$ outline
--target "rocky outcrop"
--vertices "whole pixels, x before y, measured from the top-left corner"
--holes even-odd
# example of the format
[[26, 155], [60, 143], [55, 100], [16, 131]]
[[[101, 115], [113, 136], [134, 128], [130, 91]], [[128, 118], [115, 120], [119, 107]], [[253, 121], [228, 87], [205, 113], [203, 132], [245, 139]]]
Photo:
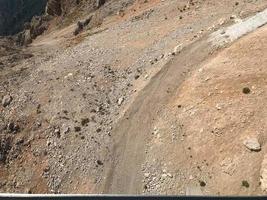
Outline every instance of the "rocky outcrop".
[[26, 23], [25, 26], [24, 30], [18, 34], [17, 35], [16, 39], [17, 45], [24, 46], [22, 45], [27, 45], [31, 43], [33, 39], [42, 34], [48, 27], [48, 21], [51, 19], [49, 15], [44, 15], [46, 16], [37, 16], [33, 17], [30, 23]]

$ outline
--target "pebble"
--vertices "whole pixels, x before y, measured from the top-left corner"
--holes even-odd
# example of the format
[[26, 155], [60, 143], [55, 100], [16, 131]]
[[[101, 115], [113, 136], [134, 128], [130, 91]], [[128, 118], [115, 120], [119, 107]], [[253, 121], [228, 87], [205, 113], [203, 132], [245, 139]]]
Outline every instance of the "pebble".
[[118, 104], [119, 106], [122, 105], [122, 104], [124, 100], [124, 98], [122, 97], [118, 99]]
[[60, 136], [60, 129], [58, 128], [57, 127], [54, 131], [54, 133], [58, 136]]
[[174, 54], [175, 52], [175, 54], [181, 51], [182, 47], [182, 44], [177, 45], [174, 49], [173, 52]]
[[167, 176], [167, 174], [162, 174], [161, 176], [162, 178], [166, 178]]
[[136, 76], [134, 77], [136, 81], [140, 76], [141, 75], [136, 74], [138, 75], [134, 75]]
[[216, 104], [216, 106], [217, 110], [221, 110], [222, 108], [220, 104]]
[[150, 175], [150, 173], [145, 173], [144, 175], [147, 179]]
[[7, 127], [10, 132], [17, 133], [19, 130], [19, 126], [13, 122], [9, 122], [11, 123], [8, 123]]
[[63, 124], [62, 127], [62, 133], [65, 134], [69, 132], [70, 130], [70, 128], [65, 124]]
[[259, 143], [257, 138], [249, 138], [245, 140], [244, 140], [243, 144], [249, 149], [252, 151], [259, 151], [261, 150], [261, 146], [260, 143]]
[[12, 97], [9, 95], [5, 95], [2, 100], [2, 106], [5, 107], [9, 105], [12, 101]]

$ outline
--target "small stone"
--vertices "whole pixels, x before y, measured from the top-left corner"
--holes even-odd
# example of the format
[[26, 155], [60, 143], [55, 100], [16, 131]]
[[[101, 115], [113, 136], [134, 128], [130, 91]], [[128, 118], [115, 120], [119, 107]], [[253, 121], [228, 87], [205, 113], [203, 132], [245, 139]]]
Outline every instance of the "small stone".
[[249, 188], [249, 185], [248, 181], [244, 180], [242, 182], [242, 186], [248, 188]]
[[55, 134], [59, 139], [60, 135], [60, 129], [58, 128], [57, 127], [54, 131]]
[[103, 165], [103, 162], [100, 160], [98, 160], [96, 161], [97, 165]]
[[46, 146], [50, 146], [52, 143], [49, 139], [46, 144], [48, 145]]
[[167, 176], [167, 174], [162, 174], [161, 176], [162, 178], [166, 178]]
[[230, 18], [232, 20], [236, 19], [238, 17], [235, 15], [231, 15]]
[[242, 91], [244, 94], [249, 94], [251, 92], [249, 88], [248, 87], [244, 87]]
[[135, 80], [139, 79], [140, 75], [135, 75], [134, 79], [135, 77]]
[[76, 132], [80, 132], [81, 131], [81, 127], [74, 127], [74, 131]]
[[199, 181], [199, 183], [201, 187], [205, 187], [206, 185], [207, 184], [203, 181]]
[[51, 167], [47, 166], [42, 170], [45, 172], [49, 172], [50, 168]]
[[9, 132], [16, 133], [19, 131], [20, 127], [16, 124], [13, 122], [9, 122], [11, 123], [8, 123], [7, 127], [9, 131]]
[[63, 124], [61, 130], [62, 128], [62, 133], [65, 134], [67, 134], [70, 130], [70, 128], [65, 124]]
[[23, 138], [18, 138], [17, 140], [16, 138], [15, 144], [18, 145], [19, 145], [23, 144], [24, 140]]
[[222, 108], [220, 104], [217, 104], [216, 106], [217, 110], [221, 110]]
[[9, 95], [5, 95], [2, 100], [2, 106], [5, 107], [9, 105], [12, 101], [12, 97]]
[[124, 100], [124, 98], [122, 97], [118, 99], [118, 104], [119, 106], [122, 105], [122, 104]]
[[150, 175], [150, 173], [145, 173], [144, 175], [147, 179]]
[[69, 78], [73, 77], [73, 74], [71, 73], [67, 73], [69, 74], [65, 76], [64, 79], [69, 79]]
[[37, 107], [37, 111], [36, 109], [37, 114], [40, 114], [41, 112], [41, 104], [38, 104]]
[[89, 122], [90, 121], [89, 118], [84, 118], [82, 119], [81, 120], [81, 125], [83, 126], [87, 126], [87, 125]]
[[244, 140], [243, 144], [249, 149], [252, 151], [259, 151], [261, 150], [261, 146], [260, 143], [259, 143], [257, 138], [249, 138], [245, 140]]

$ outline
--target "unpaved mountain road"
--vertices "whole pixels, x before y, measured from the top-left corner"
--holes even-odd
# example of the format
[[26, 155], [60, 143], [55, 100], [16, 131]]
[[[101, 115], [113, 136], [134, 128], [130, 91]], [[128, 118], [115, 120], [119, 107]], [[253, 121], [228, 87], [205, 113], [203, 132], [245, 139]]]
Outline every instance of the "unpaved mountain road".
[[[218, 53], [218, 47], [224, 47], [234, 41], [246, 34], [264, 25], [267, 21], [266, 14], [267, 10], [265, 10], [242, 22], [233, 25], [225, 29], [230, 31], [225, 33], [224, 28], [220, 29], [215, 33], [204, 37], [183, 49], [153, 77], [145, 88], [141, 91], [123, 117], [118, 123], [114, 130], [115, 137], [114, 139], [115, 143], [112, 156], [114, 161], [111, 166], [107, 166], [107, 178], [104, 193], [135, 194], [141, 194], [144, 190], [144, 186], [142, 182], [143, 174], [142, 164], [144, 163], [146, 151], [146, 145], [151, 139], [155, 123], [155, 119], [162, 114], [162, 110], [171, 100], [176, 95], [177, 90], [188, 75], [190, 71], [195, 69], [203, 64], [207, 59], [211, 60], [214, 54]], [[227, 37], [227, 41], [222, 39]], [[220, 34], [222, 32], [225, 34]]]
[[[151, 136], [153, 131], [153, 122], [156, 116], [160, 115], [162, 109], [173, 95], [176, 90], [184, 79], [188, 71], [192, 69], [202, 62], [209, 54], [210, 47], [206, 41], [197, 42], [189, 46], [185, 49], [169, 63], [157, 74], [152, 78], [150, 82], [140, 93], [121, 121], [118, 124], [114, 131], [116, 136], [113, 158], [115, 162], [112, 166], [108, 166], [108, 175], [106, 188], [104, 191], [108, 193], [131, 194], [137, 194], [141, 193], [143, 189], [142, 180], [142, 164], [144, 160], [146, 143]], [[204, 47], [205, 51], [202, 50]]]

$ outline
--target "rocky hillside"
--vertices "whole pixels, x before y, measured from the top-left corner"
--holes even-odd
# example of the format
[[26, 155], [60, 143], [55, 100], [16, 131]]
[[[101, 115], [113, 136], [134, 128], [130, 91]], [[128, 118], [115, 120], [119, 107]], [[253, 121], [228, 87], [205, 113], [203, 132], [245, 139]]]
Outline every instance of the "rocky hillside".
[[[67, 193], [177, 195], [267, 195], [267, 168], [266, 103], [267, 25], [267, 9], [267, 0], [220, 0], [93, 0], [49, 0], [45, 6], [47, 15], [32, 18], [21, 33], [16, 35], [23, 41], [29, 41], [28, 45], [16, 47], [13, 37], [0, 37], [0, 193]], [[244, 23], [250, 31], [261, 25], [254, 33], [243, 32]], [[235, 41], [239, 32], [249, 34]], [[253, 23], [247, 23], [247, 19], [252, 19]], [[262, 22], [254, 21], [259, 18]], [[232, 27], [239, 27], [238, 31]]]
[[1, 0], [0, 3], [0, 35], [7, 35], [14, 34], [22, 30], [25, 22], [30, 21], [33, 16], [42, 14], [45, 10], [45, 5], [46, 7], [47, 0]]

